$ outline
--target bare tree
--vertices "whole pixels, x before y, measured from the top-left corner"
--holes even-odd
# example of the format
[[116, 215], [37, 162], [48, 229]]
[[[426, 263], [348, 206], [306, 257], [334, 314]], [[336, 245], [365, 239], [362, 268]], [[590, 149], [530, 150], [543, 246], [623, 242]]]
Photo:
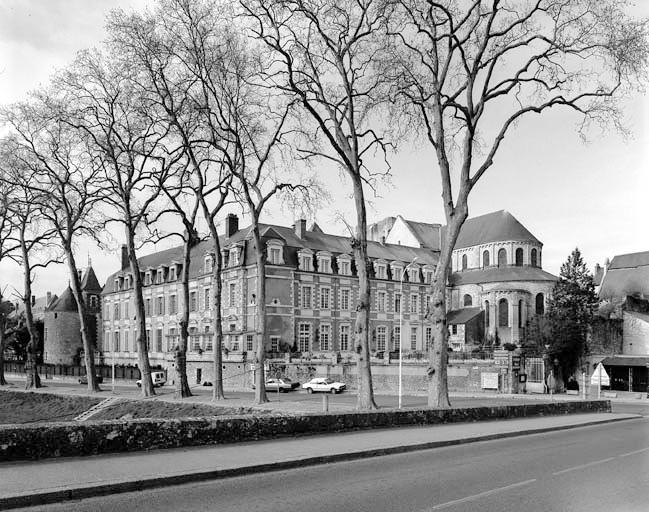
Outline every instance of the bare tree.
[[[187, 233], [194, 233], [199, 210], [207, 222], [213, 248], [211, 307], [214, 313], [212, 320], [214, 333], [214, 374], [213, 399], [223, 399], [222, 358], [221, 282], [222, 260], [220, 241], [217, 229], [217, 217], [225, 204], [232, 180], [232, 174], [220, 159], [221, 149], [214, 150], [206, 138], [212, 141], [218, 136], [205, 125], [205, 116], [200, 114], [204, 97], [201, 82], [207, 59], [220, 58], [212, 53], [216, 49], [202, 47], [200, 41], [205, 42], [206, 36], [201, 30], [218, 31], [218, 25], [207, 25], [198, 21], [203, 16], [215, 16], [211, 5], [179, 0], [161, 1], [155, 10], [146, 14], [128, 14], [117, 10], [110, 16], [108, 27], [114, 44], [123, 50], [119, 52], [122, 57], [138, 65], [140, 72], [138, 84], [158, 111], [161, 119], [169, 124], [170, 137], [166, 145], [172, 145], [184, 153], [185, 164], [162, 189], [172, 205], [172, 209], [180, 218]], [[197, 241], [196, 234], [185, 238], [184, 254], [183, 291], [185, 299], [176, 364], [179, 374], [182, 368], [186, 384], [185, 360], [188, 341], [189, 299], [189, 266], [190, 248]]]
[[593, 123], [621, 127], [620, 109], [616, 100], [645, 77], [648, 51], [646, 21], [634, 21], [625, 14], [626, 1], [621, 0], [538, 0], [516, 1], [494, 0], [396, 0], [391, 2], [394, 12], [389, 18], [389, 32], [394, 44], [394, 58], [386, 68], [401, 101], [397, 109], [404, 114], [408, 128], [417, 127], [435, 151], [436, 161], [430, 165], [432, 172], [440, 171], [443, 203], [447, 225], [438, 265], [434, 275], [430, 316], [434, 326], [427, 377], [430, 406], [449, 407], [446, 369], [448, 337], [445, 294], [452, 252], [461, 228], [468, 215], [468, 200], [471, 191], [492, 165], [503, 142], [520, 120], [531, 114], [542, 114], [555, 107], [567, 107], [580, 118], [579, 130], [584, 130]]
[[146, 334], [145, 308], [142, 291], [143, 285], [137, 254], [138, 243], [147, 238], [149, 219], [155, 202], [160, 196], [160, 174], [165, 175], [179, 156], [168, 159], [160, 148], [168, 134], [168, 129], [150, 115], [148, 102], [140, 96], [133, 82], [133, 71], [127, 63], [122, 63], [109, 52], [89, 51], [79, 54], [73, 66], [55, 78], [54, 85], [61, 91], [63, 104], [68, 105], [67, 112], [62, 113], [63, 119], [78, 131], [88, 142], [94, 165], [101, 170], [103, 195], [102, 200], [107, 217], [106, 224], [117, 223], [123, 227], [132, 279], [136, 315], [139, 368], [142, 374], [142, 391], [145, 396], [154, 395]]
[[43, 214], [40, 208], [40, 197], [29, 185], [35, 175], [16, 157], [14, 149], [15, 145], [10, 136], [0, 141], [0, 182], [11, 185], [11, 193], [7, 201], [7, 218], [13, 227], [18, 246], [17, 250], [18, 254], [17, 258], [23, 270], [23, 291], [20, 296], [24, 306], [24, 318], [30, 339], [27, 348], [26, 372], [27, 370], [26, 389], [42, 387], [37, 367], [42, 351], [42, 340], [35, 324], [33, 312], [33, 297], [32, 286], [36, 269], [62, 262], [53, 255], [56, 249], [52, 241], [55, 234], [51, 227], [45, 225]]
[[29, 172], [30, 180], [23, 185], [29, 188], [43, 218], [43, 225], [53, 232], [61, 245], [68, 268], [71, 288], [76, 304], [80, 322], [80, 330], [84, 351], [84, 362], [88, 379], [88, 390], [94, 392], [100, 391], [96, 376], [94, 361], [95, 346], [92, 341], [88, 319], [88, 306], [82, 291], [81, 278], [74, 252], [75, 246], [80, 237], [93, 237], [96, 223], [92, 213], [100, 198], [98, 169], [92, 166], [88, 153], [83, 143], [68, 125], [55, 118], [55, 112], [47, 104], [56, 100], [43, 91], [29, 103], [15, 104], [3, 111], [3, 118], [14, 134], [13, 157]]
[[[0, 262], [6, 259], [16, 261], [15, 256], [15, 252], [18, 246], [14, 237], [14, 226], [9, 217], [10, 214], [8, 206], [11, 198], [12, 184], [6, 182], [0, 178]], [[13, 304], [9, 301], [5, 301], [4, 293], [5, 288], [0, 282], [0, 385], [7, 385], [4, 372], [4, 358], [5, 342], [9, 337], [8, 326], [9, 316], [13, 309]]]
[[[270, 59], [275, 64], [268, 71], [267, 79], [270, 84], [293, 96], [312, 121], [303, 131], [310, 132], [310, 145], [300, 148], [304, 157], [319, 157], [343, 170], [351, 181], [356, 213], [356, 230], [351, 240], [359, 283], [359, 299], [356, 307], [355, 348], [357, 355], [358, 395], [357, 408], [362, 409], [375, 409], [371, 373], [369, 342], [370, 276], [368, 266], [366, 198], [366, 187], [371, 187], [375, 177], [388, 171], [387, 161], [382, 165], [383, 170], [372, 169], [367, 164], [377, 153], [385, 158], [388, 145], [381, 134], [377, 109], [381, 104], [384, 87], [383, 77], [375, 71], [386, 36], [382, 29], [386, 12], [384, 3], [373, 0], [316, 1], [312, 0], [281, 0], [271, 3], [260, 0], [241, 0], [245, 10], [252, 21], [253, 32], [272, 52]], [[326, 141], [323, 148], [319, 141]]]

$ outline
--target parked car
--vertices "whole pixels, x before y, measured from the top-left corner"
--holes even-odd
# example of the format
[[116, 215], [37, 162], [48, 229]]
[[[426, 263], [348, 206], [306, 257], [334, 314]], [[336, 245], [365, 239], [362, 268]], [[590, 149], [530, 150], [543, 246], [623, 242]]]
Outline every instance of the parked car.
[[[85, 376], [81, 376], [78, 380], [79, 384], [86, 385], [88, 384], [88, 380], [87, 375], [83, 375]], [[103, 377], [100, 375], [96, 375], [96, 382], [98, 383], [102, 383], [103, 381]]]
[[[165, 372], [161, 371], [154, 371], [150, 373], [154, 387], [161, 387], [166, 383], [166, 379]], [[136, 381], [136, 384], [139, 388], [143, 384], [141, 379]]]
[[267, 391], [271, 391], [288, 392], [297, 388], [300, 386], [300, 382], [293, 381], [289, 378], [271, 378], [266, 380], [265, 386]]
[[306, 390], [308, 393], [319, 392], [326, 392], [334, 394], [342, 392], [346, 388], [346, 384], [339, 382], [337, 382], [330, 378], [315, 378], [310, 381], [302, 385], [302, 388]]

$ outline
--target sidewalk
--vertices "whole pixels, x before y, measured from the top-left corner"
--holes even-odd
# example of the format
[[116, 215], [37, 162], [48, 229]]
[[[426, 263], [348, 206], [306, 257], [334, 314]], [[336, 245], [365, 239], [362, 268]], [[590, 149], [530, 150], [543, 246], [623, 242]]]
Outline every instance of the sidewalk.
[[226, 477], [397, 453], [530, 434], [546, 432], [632, 419], [641, 417], [633, 414], [592, 413], [461, 424], [410, 427], [321, 435], [248, 443], [88, 457], [54, 459], [32, 462], [0, 463], [0, 508], [11, 508], [94, 496]]

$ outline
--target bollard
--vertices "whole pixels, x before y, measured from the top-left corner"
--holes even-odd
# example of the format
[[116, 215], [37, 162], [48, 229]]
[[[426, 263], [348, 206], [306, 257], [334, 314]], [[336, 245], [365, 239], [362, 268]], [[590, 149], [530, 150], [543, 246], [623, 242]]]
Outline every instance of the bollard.
[[322, 404], [323, 408], [323, 412], [327, 413], [329, 408], [329, 397], [327, 393], [323, 393], [322, 398], [323, 396]]

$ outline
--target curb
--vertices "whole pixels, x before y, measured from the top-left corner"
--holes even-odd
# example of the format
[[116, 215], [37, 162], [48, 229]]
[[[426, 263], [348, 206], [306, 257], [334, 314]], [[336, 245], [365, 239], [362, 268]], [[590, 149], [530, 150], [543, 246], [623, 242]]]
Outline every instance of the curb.
[[49, 504], [95, 497], [198, 482], [266, 472], [285, 470], [330, 463], [350, 461], [380, 456], [398, 454], [464, 444], [565, 430], [642, 418], [642, 416], [629, 417], [590, 421], [585, 423], [552, 427], [532, 428], [520, 431], [499, 433], [442, 441], [435, 441], [411, 445], [397, 446], [306, 458], [295, 460], [257, 464], [249, 466], [229, 469], [204, 471], [194, 473], [166, 476], [133, 481], [94, 485], [89, 485], [81, 487], [0, 498], [0, 509], [7, 509]]

